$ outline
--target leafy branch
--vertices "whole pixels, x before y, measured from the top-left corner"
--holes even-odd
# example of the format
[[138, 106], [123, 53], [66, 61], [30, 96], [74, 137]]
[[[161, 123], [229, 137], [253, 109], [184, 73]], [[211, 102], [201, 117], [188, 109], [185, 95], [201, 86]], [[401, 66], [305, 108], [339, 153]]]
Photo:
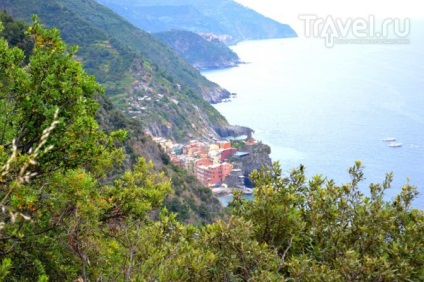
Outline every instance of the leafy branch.
[[[17, 218], [20, 217], [26, 221], [30, 221], [31, 217], [21, 212], [16, 212], [7, 206], [7, 202], [14, 189], [19, 186], [30, 182], [31, 178], [35, 177], [37, 173], [30, 170], [30, 165], [37, 166], [37, 159], [41, 153], [45, 154], [53, 149], [53, 144], [43, 149], [47, 141], [49, 136], [59, 122], [58, 117], [59, 110], [57, 108], [52, 122], [50, 126], [44, 130], [37, 146], [34, 150], [31, 148], [26, 156], [19, 156], [17, 145], [14, 139], [12, 143], [12, 151], [10, 156], [4, 165], [0, 168], [0, 182], [1, 188], [8, 188], [8, 192], [3, 197], [0, 203], [0, 209], [2, 214], [8, 214], [10, 215], [0, 222], [0, 231], [5, 228], [7, 222], [9, 219], [11, 223], [15, 223]], [[22, 159], [24, 159], [23, 163], [19, 165]], [[14, 164], [18, 164], [17, 167], [14, 168]]]

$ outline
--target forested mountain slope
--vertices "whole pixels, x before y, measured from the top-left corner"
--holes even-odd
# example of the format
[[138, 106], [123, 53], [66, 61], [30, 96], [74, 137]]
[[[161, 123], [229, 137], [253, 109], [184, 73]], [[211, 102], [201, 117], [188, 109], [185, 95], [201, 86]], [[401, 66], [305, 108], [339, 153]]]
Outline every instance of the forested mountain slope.
[[228, 92], [201, 76], [199, 72], [170, 48], [149, 34], [133, 26], [112, 11], [92, 0], [53, 0], [49, 1], [25, 0], [5, 0], [0, 3], [0, 8], [5, 10], [15, 17], [29, 22], [34, 13], [38, 14], [45, 27], [56, 27], [61, 31], [61, 35], [67, 43], [80, 46], [77, 56], [89, 73], [95, 75], [97, 80], [105, 86], [107, 95], [111, 98], [115, 105], [132, 117], [141, 121], [146, 128], [155, 135], [165, 136], [181, 141], [193, 138], [208, 139], [223, 134], [232, 134], [234, 129], [227, 122], [208, 102], [217, 102], [230, 96]]
[[[136, 164], [139, 157], [143, 157], [148, 160], [153, 162], [156, 170], [164, 172], [172, 181], [174, 194], [169, 194], [163, 203], [171, 211], [179, 213], [178, 218], [183, 221], [192, 222], [209, 222], [221, 212], [221, 206], [219, 202], [206, 187], [195, 178], [170, 163], [169, 158], [158, 144], [153, 141], [151, 137], [146, 134], [140, 121], [126, 117], [121, 111], [117, 109], [106, 95], [97, 93], [93, 97], [98, 105], [95, 116], [101, 130], [110, 135], [113, 131], [125, 130], [127, 137], [121, 141], [115, 140], [113, 144], [123, 150], [124, 156], [122, 164], [109, 170], [103, 182], [108, 183], [121, 176], [126, 170], [130, 170]], [[7, 14], [0, 13], [0, 20], [4, 28], [0, 33], [0, 37], [4, 36], [11, 46], [16, 46], [23, 49], [26, 56], [24, 64], [28, 63], [35, 43], [30, 36], [24, 35], [28, 28], [21, 21], [16, 21]], [[9, 113], [13, 111], [18, 119], [17, 109], [11, 110], [23, 105], [16, 103], [13, 107], [8, 108], [8, 95], [2, 94], [0, 98], [0, 140], [0, 147], [9, 143], [11, 137], [7, 133], [14, 134], [10, 130], [16, 122]], [[62, 102], [55, 103], [64, 113], [68, 104], [64, 96]], [[43, 108], [54, 108], [46, 100], [46, 96], [41, 96], [39, 102], [46, 104]], [[29, 98], [31, 94], [27, 93], [28, 99], [28, 106], [35, 107], [33, 99]], [[0, 78], [0, 84], [10, 85], [5, 79]], [[0, 87], [0, 92], [4, 93], [7, 88]], [[39, 108], [33, 111], [40, 112]], [[42, 94], [40, 92], [34, 96]], [[39, 83], [43, 82], [42, 78]]]
[[167, 31], [174, 29], [192, 31], [198, 33], [210, 33], [220, 38], [229, 45], [244, 40], [293, 37], [297, 36], [295, 31], [290, 26], [278, 22], [264, 16], [234, 1], [228, 0], [211, 0], [207, 1], [199, 0], [134, 0], [130, 1], [108, 0], [99, 0], [97, 1], [111, 8], [137, 26], [150, 32]]
[[[146, 143], [154, 159], [159, 153], [144, 135], [132, 135], [140, 125], [132, 124], [106, 100], [101, 99], [102, 88], [75, 58], [76, 48], [67, 48], [56, 30], [45, 30], [36, 20], [29, 30], [30, 38], [22, 36], [22, 25], [8, 21], [0, 40], [0, 281], [287, 281], [424, 281], [424, 212], [411, 206], [419, 191], [406, 182], [399, 194], [387, 202], [385, 192], [391, 185], [393, 174], [387, 174], [383, 183], [371, 183], [367, 192], [362, 182], [366, 176], [359, 160], [348, 171], [351, 181], [340, 185], [320, 175], [307, 179], [303, 165], [285, 175], [277, 162], [271, 167], [251, 174], [255, 188], [253, 201], [244, 199], [240, 191], [235, 191], [226, 216], [206, 225], [194, 220], [197, 225], [181, 223], [186, 207], [169, 196], [174, 192], [176, 197], [187, 199], [185, 204], [196, 206], [200, 218], [207, 218], [206, 200], [210, 195], [210, 189], [195, 189], [198, 198], [189, 198], [190, 190], [185, 188], [194, 186], [188, 178], [183, 186], [175, 176], [183, 171], [166, 169], [166, 157], [161, 156], [163, 169], [156, 170], [151, 162], [139, 157], [123, 172], [118, 172], [129, 154], [126, 142]], [[11, 46], [25, 47], [34, 46], [31, 53]], [[168, 211], [180, 210], [178, 216]]]

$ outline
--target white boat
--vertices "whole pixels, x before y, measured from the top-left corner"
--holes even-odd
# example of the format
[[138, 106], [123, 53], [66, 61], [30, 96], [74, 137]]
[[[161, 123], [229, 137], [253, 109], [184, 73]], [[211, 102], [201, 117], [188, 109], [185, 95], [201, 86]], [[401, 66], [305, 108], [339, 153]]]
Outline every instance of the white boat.
[[396, 142], [392, 142], [387, 146], [394, 148], [403, 146], [402, 145], [402, 143]]
[[396, 141], [396, 138], [390, 137], [385, 137], [387, 138], [382, 139], [382, 141], [387, 142], [392, 142]]

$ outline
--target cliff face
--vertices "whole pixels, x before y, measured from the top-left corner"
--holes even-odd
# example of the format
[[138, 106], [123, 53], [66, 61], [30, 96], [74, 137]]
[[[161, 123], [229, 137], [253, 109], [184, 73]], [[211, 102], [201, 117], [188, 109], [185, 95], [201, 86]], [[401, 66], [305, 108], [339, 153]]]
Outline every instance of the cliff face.
[[222, 137], [234, 137], [246, 135], [249, 138], [251, 138], [253, 132], [255, 132], [251, 128], [243, 126], [231, 125], [225, 125], [227, 126], [223, 126], [213, 129]]
[[232, 143], [234, 147], [238, 149], [239, 154], [243, 154], [241, 156], [237, 154], [231, 157], [229, 161], [233, 164], [233, 169], [230, 175], [226, 178], [225, 183], [231, 188], [243, 186], [244, 185], [248, 187], [254, 187], [249, 177], [251, 173], [255, 170], [261, 170], [263, 167], [268, 168], [272, 168], [272, 161], [270, 157], [271, 149], [268, 145], [266, 145], [260, 142], [255, 142], [233, 141]]
[[241, 166], [242, 172], [245, 177], [247, 181], [248, 187], [252, 185], [249, 180], [248, 177], [253, 170], [260, 170], [264, 166], [268, 168], [272, 168], [272, 161], [270, 157], [271, 149], [268, 145], [259, 142], [252, 145], [245, 145], [242, 151], [248, 152], [249, 155], [240, 159]]
[[[205, 100], [212, 104], [214, 104], [222, 102], [223, 99], [227, 99], [231, 97], [231, 93], [225, 89], [213, 87], [202, 87], [202, 93], [204, 93], [204, 96]], [[227, 135], [222, 135], [225, 136], [229, 136]]]
[[163, 32], [152, 34], [157, 38], [172, 48], [178, 54], [184, 58], [197, 69], [206, 69], [225, 68], [237, 66], [240, 61], [239, 56], [227, 46], [216, 38], [212, 38], [205, 36], [205, 38], [193, 32], [172, 30], [172, 31]]

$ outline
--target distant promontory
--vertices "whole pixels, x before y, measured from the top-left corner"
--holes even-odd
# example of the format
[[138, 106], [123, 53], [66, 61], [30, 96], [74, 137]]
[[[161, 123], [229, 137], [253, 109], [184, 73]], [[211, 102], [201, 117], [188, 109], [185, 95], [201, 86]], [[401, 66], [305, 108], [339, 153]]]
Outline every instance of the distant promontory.
[[296, 33], [289, 25], [281, 23], [260, 14], [234, 1], [228, 0], [163, 0], [159, 1], [155, 0], [135, 0], [131, 1], [109, 0], [96, 0], [100, 3], [108, 7], [116, 12], [136, 26], [151, 33], [174, 30], [185, 30], [197, 33], [207, 33], [215, 36], [227, 45], [231, 45], [241, 41], [263, 39], [297, 37]]
[[240, 59], [236, 53], [218, 39], [203, 34], [203, 36], [189, 31], [174, 30], [170, 31], [155, 33], [153, 35], [164, 43], [171, 47], [174, 51], [185, 59], [196, 68], [200, 70], [211, 69], [234, 67], [241, 63]]

